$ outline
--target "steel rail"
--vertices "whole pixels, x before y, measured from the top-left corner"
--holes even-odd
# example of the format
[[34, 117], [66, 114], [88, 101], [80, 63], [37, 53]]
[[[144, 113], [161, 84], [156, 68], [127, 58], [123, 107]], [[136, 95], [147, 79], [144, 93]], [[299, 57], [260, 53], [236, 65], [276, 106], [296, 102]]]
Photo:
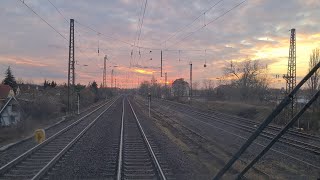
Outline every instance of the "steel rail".
[[117, 99], [114, 101], [102, 112], [88, 125], [70, 142], [69, 142], [67, 146], [62, 149], [51, 161], [36, 174], [32, 179], [33, 180], [37, 180], [44, 176], [49, 169], [54, 166], [54, 165], [60, 158], [61, 157], [77, 142], [99, 119], [116, 101]]
[[156, 167], [159, 172], [160, 176], [162, 180], [166, 180], [166, 176], [164, 175], [163, 171], [155, 154], [144, 131], [137, 116], [136, 115], [136, 114], [128, 98], [127, 100], [129, 103], [131, 109], [134, 115], [136, 121], [138, 125], [140, 131], [143, 136], [143, 140], [144, 139], [146, 143], [150, 153], [151, 153], [152, 158], [154, 161], [156, 165]]
[[[198, 119], [191, 116], [187, 114], [183, 114], [188, 117], [190, 117], [189, 118], [200, 122], [216, 129], [218, 129], [222, 131], [232, 135], [240, 138], [244, 140], [245, 140], [249, 139], [245, 137], [228, 131], [222, 128], [215, 126], [212, 124]], [[275, 152], [284, 156], [288, 157], [297, 161], [305, 164], [314, 168], [319, 169], [320, 169], [320, 167], [312, 164], [310, 163], [293, 156], [290, 155], [275, 149], [271, 148], [271, 151]], [[255, 144], [264, 148], [267, 146], [260, 143], [256, 142], [252, 142]], [[158, 105], [161, 106], [163, 108], [169, 108], [162, 105]], [[170, 109], [173, 111], [179, 112], [180, 111]], [[187, 120], [191, 122], [193, 121], [186, 119]]]
[[118, 164], [117, 173], [117, 180], [121, 180], [121, 176], [122, 164], [122, 160], [123, 144], [123, 137], [124, 121], [124, 113], [125, 109], [124, 102], [124, 97], [122, 102], [123, 104], [122, 116], [121, 121], [120, 139], [119, 146]]
[[87, 114], [71, 124], [59, 131], [43, 142], [35, 146], [19, 156], [0, 168], [0, 175], [2, 175], [17, 164], [25, 159], [29, 156], [36, 152], [38, 150], [54, 140], [65, 132], [66, 132], [76, 125], [82, 121], [86, 118], [102, 108], [109, 103], [112, 102], [112, 104], [120, 97], [118, 97], [114, 99], [109, 101], [92, 111]]
[[[235, 122], [219, 117], [213, 116], [209, 114], [204, 113], [189, 109], [188, 111], [190, 112], [191, 111], [194, 113], [198, 114], [200, 116], [207, 118], [213, 119], [213, 120], [223, 124], [229, 125], [248, 132], [253, 132], [257, 129], [256, 128], [246, 125]], [[316, 145], [308, 143], [303, 142], [292, 138], [287, 136], [284, 136], [283, 139], [278, 140], [283, 143], [288, 144], [297, 148], [309, 151], [316, 154], [320, 154], [320, 147]], [[268, 131], [269, 130], [264, 130], [261, 135], [263, 137], [268, 139], [272, 139], [276, 134]], [[172, 105], [170, 106], [174, 106], [176, 105]]]
[[[260, 122], [256, 122], [251, 120], [247, 118], [240, 117], [233, 115], [223, 113], [210, 110], [208, 110], [209, 112], [214, 114], [215, 115], [219, 115], [223, 116], [237, 120], [244, 121], [242, 122], [249, 123], [255, 125], [256, 125]], [[298, 131], [294, 129], [289, 129], [288, 134], [292, 134], [297, 135], [297, 136], [306, 138], [313, 139], [320, 142], [320, 136], [315, 135]], [[172, 104], [176, 104], [184, 106], [191, 109], [196, 109], [202, 111], [198, 108], [187, 104], [177, 102], [164, 99], [160, 99], [163, 101], [165, 101]], [[269, 129], [280, 130], [283, 128], [270, 123], [270, 125], [266, 128]], [[212, 114], [206, 113], [207, 114], [212, 116]]]

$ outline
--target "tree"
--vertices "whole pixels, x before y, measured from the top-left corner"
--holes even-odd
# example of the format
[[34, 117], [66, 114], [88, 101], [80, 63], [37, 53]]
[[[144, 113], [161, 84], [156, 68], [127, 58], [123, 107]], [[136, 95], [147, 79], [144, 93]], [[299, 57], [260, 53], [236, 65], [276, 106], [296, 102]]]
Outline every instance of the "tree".
[[53, 81], [52, 81], [50, 85], [52, 88], [56, 87], [57, 85], [57, 83]]
[[90, 87], [92, 91], [95, 95], [94, 100], [94, 102], [97, 102], [99, 98], [98, 89], [98, 85], [94, 80], [91, 85], [90, 86]]
[[75, 85], [75, 88], [76, 92], [80, 92], [81, 90], [85, 89], [86, 86], [84, 85], [82, 85], [79, 83]]
[[5, 77], [2, 83], [6, 85], [9, 85], [14, 91], [15, 93], [17, 89], [17, 83], [13, 74], [12, 73], [10, 66], [9, 66], [6, 71], [5, 76]]
[[98, 86], [96, 82], [94, 80], [93, 82], [90, 87], [91, 87], [94, 93], [97, 93], [98, 91]]
[[[318, 69], [309, 79], [307, 82], [309, 94], [310, 98], [315, 94], [318, 89], [320, 89], [320, 72]], [[318, 49], [313, 49], [312, 53], [310, 54], [309, 65], [309, 71], [320, 62], [320, 49], [316, 48]], [[312, 109], [314, 113], [315, 111], [315, 110], [319, 104], [320, 103], [314, 103], [314, 104]], [[317, 102], [319, 102], [318, 100]]]
[[[318, 88], [320, 88], [320, 71], [318, 70], [313, 74], [307, 82], [308, 87], [311, 96], [315, 93]], [[309, 71], [320, 62], [320, 49], [316, 48], [318, 49], [313, 49], [312, 53], [310, 54], [309, 65]]]
[[209, 97], [214, 95], [214, 81], [210, 79], [204, 79], [202, 83], [203, 83], [204, 92], [205, 96]]
[[151, 86], [149, 82], [147, 81], [143, 81], [140, 85], [139, 89], [139, 93], [142, 95], [146, 95], [145, 96], [149, 93], [150, 89], [150, 85]]
[[177, 97], [181, 97], [182, 96], [187, 95], [187, 91], [189, 87], [189, 85], [186, 81], [185, 82], [183, 78], [179, 78], [181, 79], [176, 79], [172, 84], [173, 95]]
[[199, 88], [198, 90], [199, 86], [199, 82], [197, 81], [196, 81], [192, 83], [193, 91], [193, 96], [197, 96], [198, 94]]
[[50, 82], [46, 80], [45, 80], [43, 84], [44, 89], [46, 89], [46, 88], [51, 86]]
[[264, 66], [260, 64], [258, 60], [250, 61], [252, 60], [245, 60], [245, 61], [237, 63], [233, 63], [231, 60], [230, 64], [225, 68], [225, 76], [226, 76], [232, 79], [230, 84], [239, 89], [241, 98], [241, 100], [246, 100], [250, 97], [255, 99], [255, 95], [261, 101], [264, 99], [269, 85], [267, 77], [267, 66]]

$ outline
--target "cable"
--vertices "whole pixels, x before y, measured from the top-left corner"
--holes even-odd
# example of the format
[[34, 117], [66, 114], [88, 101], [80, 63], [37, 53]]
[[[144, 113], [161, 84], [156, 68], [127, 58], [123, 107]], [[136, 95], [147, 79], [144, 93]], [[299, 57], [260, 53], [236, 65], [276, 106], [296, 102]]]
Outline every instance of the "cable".
[[223, 1], [224, 0], [221, 0], [219, 1], [213, 5], [208, 9], [201, 14], [197, 17], [190, 23], [184, 26], [177, 31], [171, 36], [167, 39], [160, 44], [162, 44], [166, 42], [175, 36], [185, 28], [186, 28], [191, 25], [203, 15], [209, 11], [214, 7], [219, 4], [219, 3]]
[[230, 9], [225, 12], [219, 16], [215, 18], [208, 23], [207, 22], [206, 26], [202, 26], [196, 30], [189, 33], [183, 38], [179, 40], [170, 46], [171, 48], [174, 44], [175, 45], [182, 42], [184, 40], [189, 37], [193, 34], [197, 32], [205, 27], [210, 24], [216, 21], [233, 10], [238, 7], [242, 4], [248, 0], [245, 0], [241, 2], [234, 6]]
[[138, 39], [138, 43], [137, 44], [139, 45], [140, 38], [141, 36], [141, 32], [144, 20], [145, 13], [147, 5], [147, 0], [145, 2], [143, 14], [140, 27]]
[[140, 24], [141, 20], [141, 16], [143, 8], [143, 3], [142, 1], [139, 15], [139, 17], [137, 25], [137, 29], [135, 35], [134, 42], [134, 46], [136, 43], [136, 39], [137, 41], [138, 33], [140, 28], [141, 22]]
[[25, 3], [23, 2], [25, 1], [19, 0], [21, 2], [27, 7], [36, 15], [44, 22], [50, 27], [64, 39], [67, 41], [69, 40], [56, 29], [44, 19], [37, 13], [29, 6]]
[[49, 2], [57, 11], [65, 20], [68, 24], [69, 22], [65, 17], [53, 3], [49, 0], [48, 0]]
[[[83, 25], [85, 24], [78, 22], [80, 21], [75, 20], [75, 22], [84, 27], [94, 32], [99, 33], [101, 34], [99, 35], [102, 35], [107, 38], [116, 40], [120, 42], [124, 43], [131, 46], [135, 46], [134, 45], [130, 43], [119, 39], [111, 36], [106, 35], [94, 29], [87, 25]], [[138, 47], [137, 45], [136, 47]]]

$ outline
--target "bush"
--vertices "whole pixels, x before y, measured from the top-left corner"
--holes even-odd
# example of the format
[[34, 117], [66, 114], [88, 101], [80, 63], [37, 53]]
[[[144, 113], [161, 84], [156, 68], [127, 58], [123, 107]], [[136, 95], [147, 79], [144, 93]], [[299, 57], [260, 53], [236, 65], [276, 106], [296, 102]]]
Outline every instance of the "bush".
[[21, 105], [24, 112], [24, 114], [26, 117], [30, 117], [30, 116], [35, 119], [39, 120], [52, 117], [56, 114], [60, 112], [61, 108], [61, 104], [59, 103], [57, 98], [45, 96], [41, 96], [41, 97], [35, 99], [35, 101], [31, 102], [22, 102]]

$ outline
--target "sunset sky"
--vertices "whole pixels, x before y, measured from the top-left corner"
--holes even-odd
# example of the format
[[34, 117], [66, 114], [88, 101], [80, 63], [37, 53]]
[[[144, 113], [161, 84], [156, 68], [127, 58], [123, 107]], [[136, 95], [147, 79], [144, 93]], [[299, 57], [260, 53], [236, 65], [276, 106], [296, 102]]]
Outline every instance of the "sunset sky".
[[[215, 80], [223, 75], [223, 67], [232, 60], [239, 61], [246, 59], [259, 60], [264, 64], [268, 64], [269, 72], [273, 87], [284, 87], [284, 79], [274, 79], [277, 74], [281, 76], [286, 73], [289, 47], [290, 28], [295, 28], [297, 35], [297, 75], [299, 80], [307, 73], [309, 56], [312, 50], [320, 46], [320, 2], [316, 0], [248, 0], [244, 2], [237, 0], [148, 0], [138, 43], [139, 23], [142, 18], [145, 0], [121, 0], [117, 1], [105, 0], [64, 0], [25, 0], [23, 1], [59, 32], [61, 36], [37, 16], [19, 0], [0, 0], [0, 78], [3, 79], [5, 70], [10, 65], [16, 78], [41, 83], [46, 79], [62, 83], [67, 81], [68, 44], [69, 34], [69, 23], [65, 19], [75, 18], [76, 70], [76, 82], [87, 84], [95, 80], [100, 84], [102, 80], [103, 56], [108, 55], [107, 76], [107, 85], [110, 86], [110, 76], [112, 67], [119, 87], [136, 87], [142, 80], [150, 80], [153, 75], [160, 82], [164, 82], [164, 77], [160, 78], [160, 50], [163, 49], [163, 72], [167, 72], [169, 81], [179, 78], [189, 79], [189, 61], [193, 63], [194, 81], [201, 82], [206, 79]], [[139, 49], [133, 44], [144, 47]], [[203, 67], [206, 60], [207, 68]], [[211, 10], [207, 9], [216, 4]], [[53, 5], [62, 13], [60, 14]], [[100, 50], [98, 55], [98, 45]]]

